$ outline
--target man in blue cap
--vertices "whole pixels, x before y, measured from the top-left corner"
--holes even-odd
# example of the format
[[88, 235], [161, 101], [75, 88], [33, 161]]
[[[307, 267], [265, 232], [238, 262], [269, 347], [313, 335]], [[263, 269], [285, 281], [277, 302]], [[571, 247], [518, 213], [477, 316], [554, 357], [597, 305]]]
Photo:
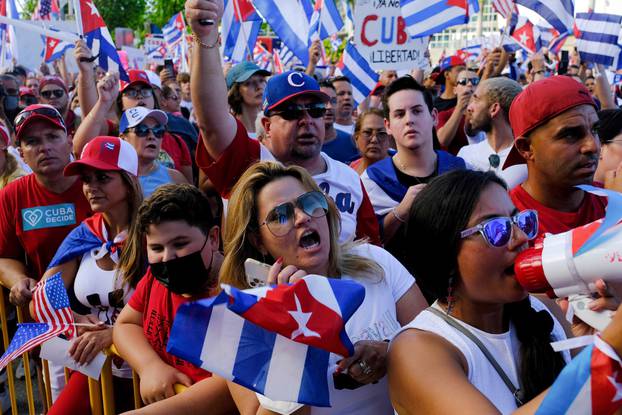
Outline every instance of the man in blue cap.
[[268, 82], [264, 92], [262, 122], [266, 135], [261, 144], [250, 138], [243, 124], [232, 115], [227, 105], [227, 87], [222, 71], [218, 45], [219, 41], [218, 24], [201, 25], [200, 21], [207, 18], [217, 20], [222, 19], [222, 2], [187, 2], [186, 8], [194, 35], [191, 81], [192, 100], [201, 135], [197, 149], [197, 163], [225, 199], [243, 172], [253, 163], [262, 160], [275, 160], [287, 165], [297, 165], [307, 169], [319, 185], [334, 201], [341, 214], [341, 242], [353, 237], [368, 237], [372, 242], [379, 243], [378, 224], [368, 197], [356, 172], [344, 164], [334, 160], [321, 152], [325, 134], [323, 117], [326, 111], [327, 95], [322, 92], [316, 80], [302, 72], [290, 71], [272, 77]]

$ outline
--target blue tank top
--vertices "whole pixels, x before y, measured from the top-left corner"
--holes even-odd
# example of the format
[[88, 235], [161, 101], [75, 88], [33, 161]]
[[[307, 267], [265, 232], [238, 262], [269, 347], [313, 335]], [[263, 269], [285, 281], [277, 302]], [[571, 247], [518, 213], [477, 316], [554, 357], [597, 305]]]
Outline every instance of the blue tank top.
[[139, 176], [139, 180], [142, 188], [143, 196], [145, 198], [149, 197], [159, 186], [170, 183], [174, 183], [169, 173], [167, 168], [162, 165], [158, 163], [156, 168], [151, 173], [147, 175], [143, 175]]

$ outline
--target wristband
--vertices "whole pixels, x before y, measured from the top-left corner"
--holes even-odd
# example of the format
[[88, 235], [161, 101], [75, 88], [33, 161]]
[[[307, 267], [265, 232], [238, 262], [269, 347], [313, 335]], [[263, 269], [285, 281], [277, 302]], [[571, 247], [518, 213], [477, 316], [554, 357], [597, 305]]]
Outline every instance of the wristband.
[[391, 212], [397, 220], [403, 224], [407, 223], [406, 222], [406, 220], [399, 216], [396, 211], [396, 208], [393, 208], [391, 211]]
[[215, 43], [211, 44], [207, 44], [201, 41], [201, 39], [194, 33], [192, 34], [193, 38], [195, 42], [196, 43], [200, 46], [205, 49], [210, 49], [221, 46], [221, 38], [219, 34], [218, 38]]

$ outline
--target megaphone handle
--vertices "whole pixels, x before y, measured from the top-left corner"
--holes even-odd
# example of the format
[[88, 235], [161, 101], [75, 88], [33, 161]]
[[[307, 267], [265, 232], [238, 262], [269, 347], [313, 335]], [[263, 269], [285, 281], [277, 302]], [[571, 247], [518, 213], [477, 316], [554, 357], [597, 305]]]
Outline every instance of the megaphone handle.
[[568, 297], [569, 305], [572, 309], [574, 314], [585, 323], [599, 331], [603, 331], [607, 327], [611, 320], [613, 312], [609, 310], [595, 311], [589, 309], [588, 305], [593, 299], [587, 295], [572, 295]]

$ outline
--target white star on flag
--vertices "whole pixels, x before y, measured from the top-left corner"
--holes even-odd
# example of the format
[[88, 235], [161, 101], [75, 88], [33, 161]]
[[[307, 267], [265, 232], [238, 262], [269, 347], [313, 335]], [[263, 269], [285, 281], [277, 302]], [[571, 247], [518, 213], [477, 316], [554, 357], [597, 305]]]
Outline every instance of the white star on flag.
[[611, 384], [614, 386], [616, 393], [611, 402], [615, 402], [621, 399], [622, 399], [622, 382], [617, 382], [616, 377], [617, 377], [617, 373], [613, 375], [615, 376], [610, 377], [610, 376], [607, 377]]
[[50, 38], [49, 40], [49, 44], [50, 48], [54, 48], [57, 44], [59, 42], [55, 39]]
[[296, 311], [287, 311], [294, 319], [298, 323], [298, 328], [290, 335], [292, 340], [301, 335], [308, 337], [321, 337], [320, 333], [310, 330], [307, 326], [308, 321], [311, 317], [312, 313], [306, 313], [302, 312], [300, 302], [296, 295], [294, 295], [296, 306]]
[[520, 40], [522, 44], [526, 45], [528, 40], [529, 40], [529, 36], [528, 36], [524, 33], [523, 32], [520, 36]]
[[87, 2], [87, 5], [90, 7], [91, 11], [91, 15], [95, 15], [99, 16], [98, 10], [97, 9], [93, 2], [91, 1], [92, 2]]

